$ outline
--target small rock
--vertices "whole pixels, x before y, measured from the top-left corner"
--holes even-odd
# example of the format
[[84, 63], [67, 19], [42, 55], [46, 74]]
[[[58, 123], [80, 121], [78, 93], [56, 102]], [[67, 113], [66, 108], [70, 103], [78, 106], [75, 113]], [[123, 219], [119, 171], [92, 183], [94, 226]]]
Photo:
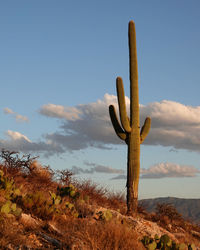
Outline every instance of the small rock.
[[24, 227], [29, 228], [36, 229], [41, 226], [42, 223], [38, 220], [34, 219], [31, 215], [23, 213], [22, 212], [21, 217], [19, 220], [19, 223], [23, 224]]

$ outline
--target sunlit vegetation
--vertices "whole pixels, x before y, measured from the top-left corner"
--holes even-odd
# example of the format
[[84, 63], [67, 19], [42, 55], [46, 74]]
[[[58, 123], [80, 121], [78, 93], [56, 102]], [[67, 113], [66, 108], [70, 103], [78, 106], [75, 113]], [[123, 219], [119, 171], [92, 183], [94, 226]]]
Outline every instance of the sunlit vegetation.
[[[150, 223], [156, 222], [171, 233], [175, 230], [188, 230], [187, 234], [173, 242], [170, 237], [170, 242], [177, 246], [182, 243], [189, 247], [195, 247], [191, 244], [197, 244], [200, 231], [198, 227], [183, 220], [183, 219], [174, 208], [168, 205], [158, 205], [156, 214], [148, 214], [143, 207], [138, 208], [138, 214], [135, 214], [135, 218], [126, 216], [126, 203], [123, 195], [110, 193], [105, 189], [89, 181], [79, 182], [75, 179], [70, 171], [66, 170], [53, 171], [49, 166], [42, 166], [33, 158], [29, 155], [21, 156], [17, 153], [3, 150], [0, 155], [1, 156], [0, 173], [0, 249], [19, 249], [16, 247], [21, 247], [21, 249], [114, 249], [152, 249], [148, 245], [161, 246], [161, 235], [156, 239], [151, 237], [145, 232], [142, 233], [137, 231], [133, 219]], [[188, 232], [192, 230], [196, 232], [195, 238]], [[171, 224], [171, 230], [167, 227]]]

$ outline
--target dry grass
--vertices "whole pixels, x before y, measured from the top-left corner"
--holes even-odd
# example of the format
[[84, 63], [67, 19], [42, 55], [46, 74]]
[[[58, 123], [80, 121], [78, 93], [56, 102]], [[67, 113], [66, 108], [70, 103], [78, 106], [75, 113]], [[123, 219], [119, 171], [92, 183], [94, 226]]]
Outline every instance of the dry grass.
[[84, 196], [88, 196], [90, 202], [88, 203], [95, 205], [102, 206], [106, 208], [116, 210], [123, 214], [127, 213], [126, 212], [126, 205], [124, 197], [121, 193], [114, 193], [109, 192], [106, 188], [104, 188], [93, 182], [89, 180], [85, 181], [81, 182], [83, 183], [75, 183], [75, 184], [80, 191], [83, 197]]
[[101, 222], [85, 220], [63, 220], [57, 222], [58, 228], [64, 233], [65, 239], [65, 244], [69, 246], [71, 250], [72, 249], [82, 249], [86, 250], [88, 249], [95, 250], [99, 249], [112, 250], [110, 249], [116, 250], [120, 249], [124, 250], [137, 249], [145, 249], [139, 241], [138, 235], [132, 230], [124, 225], [113, 222]]
[[[139, 236], [127, 223], [123, 224], [118, 220], [113, 218], [108, 221], [96, 218], [94, 213], [96, 208], [101, 207], [118, 211], [122, 214], [126, 214], [126, 203], [124, 197], [119, 193], [111, 193], [104, 188], [90, 181], [78, 182], [72, 178], [72, 174], [67, 170], [53, 172], [50, 167], [41, 166], [35, 159], [14, 157], [14, 153], [10, 154], [6, 151], [3, 155], [6, 157], [0, 167], [6, 177], [14, 180], [15, 187], [21, 189], [21, 195], [12, 202], [16, 202], [18, 207], [22, 208], [24, 213], [31, 214], [33, 218], [27, 222], [13, 215], [8, 217], [0, 212], [0, 249], [8, 249], [9, 246], [13, 247], [20, 246], [22, 250], [28, 247], [31, 249], [53, 249], [57, 243], [57, 249], [65, 249], [100, 250], [121, 249], [125, 250], [134, 249], [144, 249], [139, 240]], [[166, 229], [170, 223], [172, 226], [171, 231], [176, 230], [179, 226], [186, 231], [194, 230], [198, 232], [198, 229], [193, 225], [185, 222], [179, 214], [170, 206], [166, 205], [164, 206], [158, 206], [157, 213], [153, 215], [148, 214], [142, 207], [139, 210], [140, 215], [147, 219], [155, 221]], [[41, 212], [41, 208], [47, 206], [52, 201], [49, 194], [49, 190], [57, 195], [57, 187], [67, 187], [72, 183], [79, 194], [79, 198], [74, 198], [69, 196], [62, 198], [62, 202], [57, 206], [59, 213], [48, 214], [45, 210]], [[31, 195], [40, 193], [42, 198], [35, 201], [35, 203], [29, 208], [30, 203], [26, 206], [23, 199], [27, 195]], [[5, 190], [0, 190], [0, 208], [6, 201]], [[66, 201], [73, 205], [76, 212], [80, 216], [76, 219], [72, 211], [66, 207]], [[194, 240], [189, 233], [184, 237], [188, 242]], [[54, 229], [48, 224], [53, 223], [56, 228]], [[38, 221], [35, 226], [34, 218]]]
[[11, 243], [16, 246], [18, 245], [22, 245], [25, 241], [25, 237], [22, 228], [21, 228], [17, 226], [15, 218], [13, 217], [8, 218], [7, 216], [3, 215], [1, 215], [0, 220], [0, 247], [1, 249], [5, 249], [5, 246], [9, 245]]
[[79, 182], [75, 183], [75, 184], [78, 189], [81, 190], [82, 194], [90, 197], [90, 201], [97, 204], [98, 205], [102, 204], [107, 203], [108, 199], [107, 199], [106, 195], [108, 192], [108, 190], [107, 189], [100, 186], [96, 184], [89, 180], [78, 183]]

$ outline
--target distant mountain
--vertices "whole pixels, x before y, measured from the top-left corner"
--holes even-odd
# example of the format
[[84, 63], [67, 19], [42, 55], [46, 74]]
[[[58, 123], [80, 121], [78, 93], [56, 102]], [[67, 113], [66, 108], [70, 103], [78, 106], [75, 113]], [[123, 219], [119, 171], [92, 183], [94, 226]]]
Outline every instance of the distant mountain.
[[200, 224], [200, 199], [186, 199], [171, 197], [164, 197], [164, 198], [144, 199], [139, 201], [139, 204], [145, 207], [148, 212], [155, 212], [156, 205], [157, 203], [164, 204], [162, 203], [172, 204], [183, 217], [183, 218], [188, 219], [195, 223]]

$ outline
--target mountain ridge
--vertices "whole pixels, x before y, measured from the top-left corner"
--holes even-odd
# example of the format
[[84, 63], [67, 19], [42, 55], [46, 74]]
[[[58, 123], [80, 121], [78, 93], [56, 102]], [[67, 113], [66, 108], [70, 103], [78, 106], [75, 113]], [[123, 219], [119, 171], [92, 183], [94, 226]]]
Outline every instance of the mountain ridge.
[[172, 197], [168, 196], [170, 197], [163, 197], [146, 199], [142, 199], [139, 201], [139, 205], [143, 207], [149, 212], [154, 212], [156, 211], [156, 207], [158, 203], [161, 204], [170, 204], [174, 206], [177, 210], [183, 217], [183, 218], [187, 220], [188, 219], [195, 223], [200, 224], [200, 199], [196, 198], [184, 198]]

